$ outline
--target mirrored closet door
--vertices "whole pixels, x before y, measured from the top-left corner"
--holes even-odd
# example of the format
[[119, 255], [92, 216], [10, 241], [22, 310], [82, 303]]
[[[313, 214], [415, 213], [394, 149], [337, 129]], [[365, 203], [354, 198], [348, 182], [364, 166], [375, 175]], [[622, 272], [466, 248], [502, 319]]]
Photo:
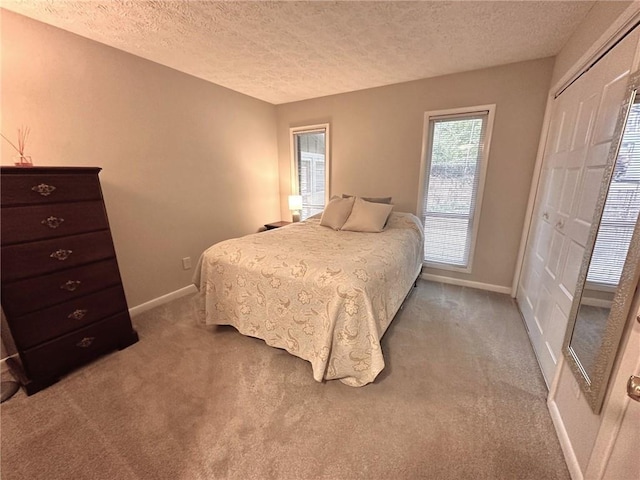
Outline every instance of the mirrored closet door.
[[640, 87], [640, 76], [636, 72], [630, 81], [625, 100], [621, 107], [619, 119], [604, 175], [588, 241], [586, 247], [565, 337], [563, 352], [594, 413], [599, 412], [635, 290], [640, 272], [640, 228], [637, 223], [640, 210], [640, 97], [637, 92]]
[[517, 300], [547, 385], [553, 381], [557, 363], [561, 357], [564, 338], [593, 217], [621, 105], [624, 99], [639, 35], [635, 30], [609, 52], [554, 100], [537, 195], [517, 293]]

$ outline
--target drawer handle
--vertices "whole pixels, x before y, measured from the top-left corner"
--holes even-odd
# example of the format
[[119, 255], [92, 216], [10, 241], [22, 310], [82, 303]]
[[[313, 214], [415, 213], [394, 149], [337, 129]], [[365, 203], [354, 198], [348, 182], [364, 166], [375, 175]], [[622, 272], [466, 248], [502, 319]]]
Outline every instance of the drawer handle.
[[55, 186], [49, 185], [43, 183], [32, 187], [31, 190], [41, 195], [42, 196], [48, 196], [57, 189], [56, 188]]
[[86, 337], [76, 344], [77, 347], [83, 348], [87, 348], [92, 344], [95, 339], [95, 337]]
[[66, 260], [73, 253], [72, 250], [70, 250], [58, 249], [58, 250], [50, 254], [50, 258], [53, 258], [62, 261]]
[[550, 219], [549, 218], [549, 214], [546, 212], [545, 211], [542, 215], [542, 217], [546, 220]]
[[57, 228], [64, 222], [64, 218], [57, 217], [53, 216], [51, 216], [46, 219], [41, 221], [41, 224], [45, 225], [52, 229], [56, 229]]
[[564, 221], [562, 220], [558, 220], [556, 223], [556, 227], [560, 229], [562, 229], [564, 226]]
[[71, 292], [75, 291], [80, 285], [82, 281], [72, 280], [68, 280], [68, 281], [61, 285], [60, 284], [60, 288], [68, 291]]
[[88, 312], [88, 310], [84, 309], [76, 309], [75, 311], [68, 315], [68, 319], [81, 320]]

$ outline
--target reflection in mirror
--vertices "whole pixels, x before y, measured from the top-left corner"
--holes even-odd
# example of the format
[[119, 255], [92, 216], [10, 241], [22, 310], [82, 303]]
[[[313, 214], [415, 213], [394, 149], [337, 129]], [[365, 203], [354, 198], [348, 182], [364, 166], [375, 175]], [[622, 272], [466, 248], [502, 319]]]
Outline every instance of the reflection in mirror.
[[640, 210], [640, 94], [640, 72], [630, 78], [625, 100], [620, 112], [595, 211], [576, 288], [563, 347], [563, 353], [591, 408], [596, 414], [600, 411], [613, 365], [628, 317], [632, 299], [640, 277], [640, 226], [637, 221]]
[[640, 103], [640, 99], [636, 98], [630, 109], [605, 202], [578, 310], [570, 346], [579, 361], [588, 382], [593, 376], [596, 357], [604, 340], [607, 322], [616, 290], [618, 286], [640, 209]]

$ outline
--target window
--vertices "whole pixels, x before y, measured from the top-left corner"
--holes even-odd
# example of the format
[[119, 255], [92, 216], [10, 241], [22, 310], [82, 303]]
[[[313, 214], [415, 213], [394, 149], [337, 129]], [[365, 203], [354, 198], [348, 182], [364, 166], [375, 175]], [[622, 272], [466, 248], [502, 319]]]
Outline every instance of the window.
[[619, 283], [623, 268], [640, 210], [640, 104], [635, 103], [631, 107], [615, 165], [597, 235], [587, 276], [587, 281], [592, 284], [616, 287]]
[[426, 113], [423, 140], [423, 158], [421, 172], [421, 191], [418, 207], [418, 211], [423, 223], [425, 235], [424, 265], [432, 267], [471, 273], [472, 262], [483, 191], [495, 105], [479, 107]]
[[302, 220], [323, 210], [329, 194], [328, 188], [329, 182], [329, 124], [314, 125], [314, 126], [291, 128], [292, 171], [292, 193], [302, 195], [302, 210], [300, 216]]

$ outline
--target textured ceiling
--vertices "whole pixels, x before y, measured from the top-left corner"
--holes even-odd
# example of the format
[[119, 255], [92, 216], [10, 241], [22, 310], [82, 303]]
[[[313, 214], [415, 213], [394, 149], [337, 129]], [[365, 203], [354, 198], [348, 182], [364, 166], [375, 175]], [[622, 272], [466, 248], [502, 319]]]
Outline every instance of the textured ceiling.
[[2, 7], [274, 104], [282, 103], [555, 55], [586, 15], [594, 1], [517, 1], [333, 2], [260, 2], [97, 0], [3, 0]]

